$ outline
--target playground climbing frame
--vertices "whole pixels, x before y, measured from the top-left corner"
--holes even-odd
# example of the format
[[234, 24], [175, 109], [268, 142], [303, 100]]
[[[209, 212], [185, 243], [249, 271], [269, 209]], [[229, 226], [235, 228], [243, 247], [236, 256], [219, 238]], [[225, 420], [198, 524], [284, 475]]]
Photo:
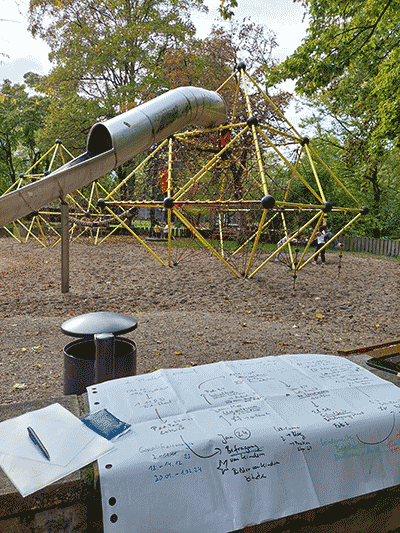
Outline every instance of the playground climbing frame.
[[[134, 169], [114, 187], [107, 188], [99, 180], [67, 197], [70, 211], [70, 234], [72, 242], [84, 235], [95, 245], [102, 243], [121, 230], [149, 252], [163, 266], [172, 266], [178, 262], [184, 246], [191, 247], [194, 241], [205, 248], [236, 277], [251, 278], [271, 261], [286, 253], [288, 265], [295, 275], [314, 259], [316, 254], [311, 247], [320, 227], [327, 222], [329, 216], [339, 213], [349, 214], [352, 219], [334, 232], [324, 248], [335, 242], [355, 221], [368, 212], [319, 156], [307, 137], [303, 137], [286, 118], [274, 101], [248, 72], [243, 63], [217, 90], [228, 102], [230, 113], [228, 122], [216, 128], [179, 132], [165, 139], [143, 156]], [[58, 244], [60, 236], [49, 220], [49, 213], [44, 210], [33, 214], [29, 226], [18, 220], [28, 233], [43, 245], [47, 245], [42, 225], [48, 225]], [[342, 191], [346, 205], [332, 205], [326, 196], [321, 173]], [[306, 178], [302, 170], [304, 159], [312, 170], [312, 180]], [[150, 227], [141, 224], [140, 211], [150, 214]], [[154, 229], [162, 227], [161, 237], [154, 237]], [[35, 223], [42, 238], [34, 235], [32, 228]], [[53, 161], [60, 145], [55, 145]], [[174, 238], [178, 229], [183, 236]]]
[[[208, 250], [237, 277], [252, 277], [283, 251], [288, 251], [290, 269], [299, 271], [315, 258], [316, 253], [310, 248], [321, 225], [325, 224], [330, 213], [351, 213], [352, 219], [335, 232], [323, 248], [329, 246], [361, 216], [367, 212], [340, 180], [318, 155], [307, 138], [299, 133], [242, 65], [217, 91], [223, 93], [225, 87], [234, 80], [236, 84], [230, 119], [228, 123], [213, 129], [187, 131], [175, 134], [162, 142], [122, 181], [97, 204], [103, 212], [103, 220], [110, 219], [119, 222], [116, 228], [124, 228], [137, 242], [146, 247], [161, 264], [173, 265], [173, 227], [178, 224]], [[142, 239], [123, 216], [141, 208], [160, 212], [167, 229], [162, 249]], [[347, 206], [332, 205], [325, 195], [319, 169], [323, 170], [343, 193], [347, 200]], [[252, 105], [254, 91], [263, 97], [266, 109], [274, 118], [274, 124], [264, 122]], [[122, 187], [128, 186], [131, 180], [135, 181], [134, 198], [122, 201], [118, 194]], [[299, 165], [304, 157], [309, 162], [314, 179], [312, 183], [303, 176]], [[277, 235], [286, 237], [285, 242], [274, 251], [266, 251], [264, 242], [277, 242]], [[304, 235], [308, 236], [299, 252], [298, 245]], [[298, 193], [299, 185], [306, 195]], [[166, 246], [166, 257], [160, 257]]]

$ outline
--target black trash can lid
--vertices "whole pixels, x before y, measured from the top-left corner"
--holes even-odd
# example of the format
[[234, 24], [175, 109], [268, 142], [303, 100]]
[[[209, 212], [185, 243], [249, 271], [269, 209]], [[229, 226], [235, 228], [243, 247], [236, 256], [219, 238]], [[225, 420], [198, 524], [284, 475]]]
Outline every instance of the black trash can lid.
[[115, 335], [120, 335], [134, 330], [137, 326], [136, 320], [127, 316], [121, 314], [110, 312], [93, 312], [74, 317], [66, 321], [61, 325], [61, 329], [65, 334], [73, 337], [94, 338], [94, 334], [105, 333], [111, 333]]

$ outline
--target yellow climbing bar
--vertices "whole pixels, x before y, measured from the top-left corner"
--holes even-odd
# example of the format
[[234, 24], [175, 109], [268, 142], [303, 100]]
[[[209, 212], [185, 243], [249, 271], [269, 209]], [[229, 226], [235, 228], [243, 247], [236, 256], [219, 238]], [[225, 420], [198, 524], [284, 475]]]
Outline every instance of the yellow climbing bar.
[[217, 252], [199, 232], [179, 211], [179, 210], [174, 207], [173, 212], [177, 218], [179, 218], [184, 225], [188, 228], [207, 249], [218, 259], [224, 264], [228, 267], [228, 268], [235, 276], [239, 278], [241, 277], [239, 273]]

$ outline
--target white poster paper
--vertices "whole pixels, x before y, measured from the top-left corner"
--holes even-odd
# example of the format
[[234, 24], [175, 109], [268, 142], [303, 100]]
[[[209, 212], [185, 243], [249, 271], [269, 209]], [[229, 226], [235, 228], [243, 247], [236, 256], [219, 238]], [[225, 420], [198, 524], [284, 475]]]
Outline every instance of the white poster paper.
[[92, 386], [88, 390], [91, 411], [106, 408], [116, 416], [132, 425], [131, 431], [116, 442], [116, 449], [99, 461], [105, 532], [225, 533], [394, 485], [400, 483], [400, 389], [341, 357], [301, 354], [217, 363], [189, 368], [161, 370], [149, 374], [120, 379]]

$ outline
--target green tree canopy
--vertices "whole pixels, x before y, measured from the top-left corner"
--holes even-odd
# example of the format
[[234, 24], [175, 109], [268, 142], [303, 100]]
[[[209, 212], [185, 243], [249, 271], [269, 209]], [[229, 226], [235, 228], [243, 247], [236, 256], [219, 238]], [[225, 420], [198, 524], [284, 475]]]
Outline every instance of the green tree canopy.
[[385, 0], [381, 2], [374, 0], [302, 0], [306, 5], [310, 23], [308, 33], [301, 46], [277, 68], [267, 73], [268, 81], [273, 84], [288, 79], [295, 80], [297, 94], [317, 99], [328, 106], [333, 117], [354, 117], [368, 133], [368, 148], [371, 153], [377, 150], [389, 140], [400, 145], [400, 94], [398, 90], [400, 79], [400, 0]]
[[306, 98], [314, 109], [313, 125], [322, 123], [329, 134], [338, 136], [343, 147], [342, 157], [347, 169], [351, 169], [357, 178], [361, 190], [369, 189], [372, 209], [378, 228], [383, 228], [382, 202], [386, 194], [386, 186], [387, 160], [393, 147], [400, 146], [400, 94], [398, 90], [400, 79], [399, 57], [400, 51], [400, 0], [385, 0], [381, 2], [374, 0], [298, 0], [304, 5], [310, 24], [307, 34], [300, 47], [278, 67], [266, 71], [267, 82], [272, 85], [287, 79], [295, 80], [296, 93]]
[[[14, 84], [6, 78], [0, 88], [0, 192], [4, 192], [10, 185], [16, 181], [20, 173], [24, 172], [40, 158], [40, 152], [36, 144], [35, 136], [37, 131], [43, 127], [44, 119], [47, 113], [48, 103], [44, 97], [30, 94], [25, 84]], [[37, 82], [37, 75], [30, 73], [25, 75], [25, 81], [30, 85]]]
[[[166, 50], [175, 44], [182, 43], [195, 33], [195, 29], [190, 17], [195, 9], [204, 9], [202, 0], [30, 0], [30, 31], [44, 39], [51, 49], [50, 58], [54, 65], [50, 74], [43, 79], [40, 88], [53, 102], [46, 136], [54, 134], [61, 123], [65, 129], [59, 135], [65, 144], [74, 148], [78, 145], [82, 148], [88, 129], [94, 121], [108, 119], [165, 91], [162, 66]], [[73, 129], [66, 125], [75, 122], [77, 135], [73, 141]]]
[[[258, 82], [261, 86], [265, 87], [265, 79], [264, 70], [266, 65], [272, 68], [275, 64], [273, 55], [277, 45], [275, 34], [261, 25], [257, 24], [246, 18], [241, 22], [232, 22], [227, 29], [215, 25], [208, 36], [201, 40], [193, 39], [178, 48], [170, 48], [165, 57], [164, 65], [167, 88], [173, 88], [184, 85], [196, 85], [211, 90], [217, 90], [237, 68], [239, 62], [244, 62], [247, 70]], [[260, 120], [267, 120], [267, 114], [271, 119], [272, 108], [265, 109], [265, 99], [254, 90], [257, 100], [255, 111]], [[285, 108], [289, 103], [291, 96], [288, 92], [277, 90], [271, 97], [279, 108]], [[229, 107], [233, 104], [236, 88], [236, 80], [234, 79], [221, 92]]]
[[[194, 85], [215, 90], [236, 69], [239, 59], [245, 59], [252, 74], [256, 69], [260, 80], [265, 62], [271, 63], [272, 51], [276, 45], [274, 34], [248, 22], [233, 25], [230, 32], [217, 29], [205, 40], [197, 40], [191, 17], [194, 9], [203, 9], [202, 0], [88, 0], [30, 0], [30, 30], [49, 44], [54, 67], [48, 76], [43, 77], [38, 87], [50, 100], [50, 111], [44, 131], [40, 135], [41, 146], [47, 146], [58, 137], [75, 154], [83, 150], [89, 129], [94, 122], [107, 119], [149, 100], [169, 89], [184, 85]], [[117, 170], [118, 179], [123, 180], [132, 167], [132, 162]], [[290, 95], [280, 92], [281, 103], [287, 104]], [[234, 100], [234, 80], [230, 88], [230, 100]]]

